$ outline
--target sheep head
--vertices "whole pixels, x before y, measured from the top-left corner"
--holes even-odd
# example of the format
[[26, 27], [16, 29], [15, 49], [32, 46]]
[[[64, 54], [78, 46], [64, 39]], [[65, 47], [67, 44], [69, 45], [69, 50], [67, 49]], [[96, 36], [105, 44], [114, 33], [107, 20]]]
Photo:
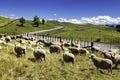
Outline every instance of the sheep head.
[[91, 59], [92, 59], [97, 56], [94, 54], [92, 54], [88, 57]]

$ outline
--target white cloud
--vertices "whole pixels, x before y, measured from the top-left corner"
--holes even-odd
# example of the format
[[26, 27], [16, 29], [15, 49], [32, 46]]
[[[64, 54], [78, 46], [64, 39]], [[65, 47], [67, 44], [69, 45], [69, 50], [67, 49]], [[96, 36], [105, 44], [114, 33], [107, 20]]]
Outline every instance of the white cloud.
[[68, 22], [78, 24], [86, 24], [87, 23], [99, 25], [112, 24], [120, 24], [120, 17], [114, 18], [113, 18], [109, 16], [100, 16], [96, 17], [91, 17], [89, 18], [83, 17], [80, 19], [71, 19], [61, 18], [57, 21], [62, 22]]
[[8, 18], [15, 19], [20, 18], [14, 14], [6, 14], [4, 15], [0, 15], [1, 16]]

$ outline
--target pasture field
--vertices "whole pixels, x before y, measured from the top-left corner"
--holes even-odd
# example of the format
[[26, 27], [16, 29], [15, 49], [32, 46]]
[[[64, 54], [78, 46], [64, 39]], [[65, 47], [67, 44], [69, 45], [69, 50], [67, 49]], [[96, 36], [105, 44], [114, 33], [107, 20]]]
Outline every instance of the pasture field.
[[59, 25], [59, 23], [55, 21], [47, 21], [47, 23], [43, 25], [41, 24], [40, 23], [39, 27], [33, 27], [32, 23], [33, 25], [33, 22], [29, 20], [28, 19], [24, 25], [24, 27], [20, 26], [19, 27], [20, 23], [19, 20], [17, 20], [8, 25], [0, 28], [0, 33], [8, 33], [10, 35], [14, 33], [18, 34], [30, 32], [35, 31], [40, 31], [41, 30], [54, 28]]
[[[102, 69], [97, 70], [93, 64], [91, 60], [91, 59], [88, 58], [90, 54], [80, 56], [80, 55], [75, 56], [75, 62], [74, 64], [70, 63], [64, 63], [63, 60], [62, 56], [63, 52], [59, 53], [61, 54], [54, 53], [52, 54], [48, 53], [49, 48], [47, 47], [43, 48], [46, 50], [47, 50], [46, 59], [46, 61], [42, 60], [43, 61], [37, 61], [34, 59], [33, 52], [32, 50], [26, 50], [26, 55], [19, 58], [16, 57], [16, 53], [14, 52], [14, 48], [10, 46], [6, 46], [1, 44], [0, 45], [2, 48], [0, 50], [0, 79], [3, 80], [120, 80], [120, 75], [119, 77], [120, 71], [120, 66], [119, 64], [119, 69], [113, 69], [113, 74], [107, 72], [109, 71], [105, 70], [100, 70]], [[101, 53], [95, 53], [97, 56], [102, 57]], [[14, 43], [14, 40], [13, 42], [10, 43]], [[91, 51], [90, 52], [91, 54]]]
[[5, 18], [1, 16], [0, 17], [0, 27], [5, 25], [6, 24], [7, 24], [11, 21], [13, 20], [9, 18]]
[[[79, 40], [88, 41], [96, 41], [98, 38], [99, 42], [108, 43], [120, 43], [120, 33], [115, 30], [117, 29], [105, 26], [94, 25], [90, 24], [83, 24], [77, 25], [79, 24], [64, 23], [60, 23], [65, 27], [62, 29], [57, 31], [53, 31], [49, 33], [49, 35], [50, 36], [54, 36], [52, 37], [57, 36], [59, 37], [60, 36], [64, 38], [71, 39]], [[44, 34], [48, 34], [48, 33], [42, 33]]]
[[[54, 36], [53, 37], [55, 36], [64, 38], [77, 40], [90, 41], [97, 41], [105, 43], [120, 43], [120, 33], [115, 30], [117, 29], [106, 26], [95, 25], [89, 24], [77, 24], [67, 23], [63, 23], [56, 21], [49, 21], [49, 19], [45, 25], [40, 24], [39, 27], [33, 27], [33, 22], [30, 20], [26, 20], [26, 24], [25, 22], [24, 27], [18, 26], [20, 25], [19, 20], [17, 20], [8, 25], [3, 27], [0, 27], [0, 33], [17, 34], [25, 33], [30, 32], [43, 30], [48, 29], [54, 28], [58, 26], [63, 26], [64, 28], [60, 30], [54, 31], [47, 33], [49, 32], [43, 33], [39, 33], [42, 34], [50, 36]], [[4, 18], [5, 17], [0, 17], [0, 25], [6, 24], [10, 21], [12, 21], [12, 19]]]

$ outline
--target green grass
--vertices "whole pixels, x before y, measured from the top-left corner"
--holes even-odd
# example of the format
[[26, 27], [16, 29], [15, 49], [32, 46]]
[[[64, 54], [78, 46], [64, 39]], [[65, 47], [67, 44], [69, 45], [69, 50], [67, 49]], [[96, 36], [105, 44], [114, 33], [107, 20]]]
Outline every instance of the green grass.
[[[55, 28], [53, 27], [60, 26], [64, 26], [64, 28], [56, 31], [49, 32], [49, 36], [56, 36], [60, 37], [61, 36], [63, 38], [78, 40], [89, 41], [96, 41], [96, 39], [100, 39], [100, 42], [107, 43], [120, 43], [120, 32], [117, 32], [115, 28], [107, 27], [108, 26], [103, 26], [88, 24], [82, 24], [78, 25], [80, 24], [65, 23], [61, 23], [57, 21], [46, 21], [48, 22], [44, 25], [40, 24], [40, 26], [38, 27], [34, 27], [32, 26], [32, 22], [31, 20], [27, 20], [25, 24], [24, 23], [24, 27], [18, 26], [19, 24], [20, 26], [19, 20], [16, 21], [6, 26], [2, 27], [0, 27], [0, 33], [4, 33], [2, 32], [10, 34], [16, 33], [17, 34], [25, 33], [33, 31], [37, 31], [41, 30]], [[8, 23], [9, 19], [8, 19], [1, 17], [0, 16], [0, 20], [1, 18], [3, 22]], [[48, 35], [48, 31], [47, 33], [41, 33], [46, 35]], [[2, 24], [1, 20], [0, 23], [1, 24]], [[11, 18], [10, 20], [12, 20]]]
[[0, 16], [0, 27], [5, 25], [6, 24], [7, 24], [11, 21], [13, 20], [9, 18], [7, 18]]
[[[52, 54], [48, 54], [47, 52], [46, 59], [46, 63], [45, 61], [41, 61], [33, 62], [29, 59], [34, 59], [33, 52], [34, 51], [31, 51], [27, 50], [26, 55], [25, 57], [17, 58], [15, 55], [15, 51], [14, 53], [13, 47], [3, 46], [3, 47], [0, 52], [0, 79], [3, 80], [102, 80], [120, 80], [120, 75], [119, 77], [120, 71], [120, 70], [113, 70], [113, 73], [111, 74], [106, 71], [108, 70], [103, 70], [102, 69], [103, 73], [96, 69], [92, 62], [88, 57], [91, 54], [89, 54], [85, 56], [81, 56], [79, 55], [75, 56], [75, 64], [69, 63], [65, 63], [64, 65], [62, 64], [64, 63], [60, 62], [60, 59], [64, 60], [62, 58], [62, 52], [59, 54], [54, 53]], [[96, 55], [101, 57], [103, 56], [99, 54], [101, 53], [96, 53]], [[119, 67], [120, 69], [120, 66]]]
[[[60, 36], [64, 38], [79, 40], [88, 41], [96, 41], [96, 39], [100, 38], [100, 42], [110, 43], [114, 42], [118, 43], [116, 42], [120, 42], [120, 33], [115, 30], [117, 29], [105, 26], [101, 26], [89, 24], [80, 24], [82, 25], [67, 23], [61, 23], [65, 28], [62, 29], [57, 31], [53, 31], [50, 33], [48, 34], [51, 36]], [[48, 33], [44, 33], [42, 34], [46, 34]]]
[[24, 27], [20, 26], [18, 25], [20, 25], [19, 20], [16, 20], [16, 21], [11, 24], [10, 24], [7, 26], [0, 28], [0, 33], [5, 32], [3, 33], [13, 34], [15, 32], [17, 34], [25, 33], [33, 31], [37, 31], [46, 29], [50, 29], [60, 25], [57, 21], [47, 21], [47, 23], [43, 25], [41, 24], [40, 23], [39, 27], [33, 27], [32, 25], [32, 21], [28, 20], [26, 22], [24, 25]]

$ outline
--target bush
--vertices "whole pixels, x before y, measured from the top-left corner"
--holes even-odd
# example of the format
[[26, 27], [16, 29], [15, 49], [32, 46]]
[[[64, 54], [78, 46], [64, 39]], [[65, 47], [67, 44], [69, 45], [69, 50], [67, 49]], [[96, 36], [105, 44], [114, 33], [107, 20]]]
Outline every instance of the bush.
[[99, 38], [97, 38], [95, 42], [100, 42], [102, 40]]
[[119, 31], [120, 33], [120, 25], [117, 25], [116, 27], [117, 31]]

